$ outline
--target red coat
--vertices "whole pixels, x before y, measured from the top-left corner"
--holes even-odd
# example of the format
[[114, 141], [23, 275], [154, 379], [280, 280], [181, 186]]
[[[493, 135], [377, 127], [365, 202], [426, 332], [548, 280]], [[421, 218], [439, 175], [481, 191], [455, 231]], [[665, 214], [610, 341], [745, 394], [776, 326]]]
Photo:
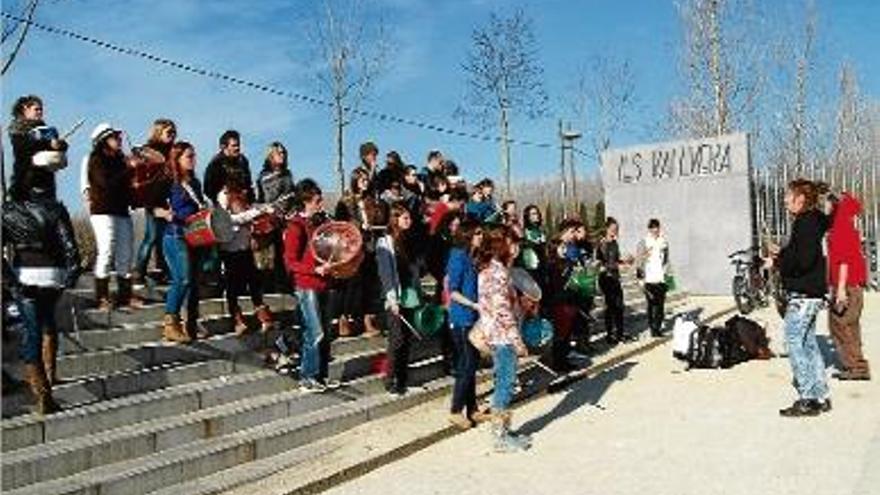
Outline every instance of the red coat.
[[322, 291], [326, 290], [328, 283], [328, 279], [316, 273], [315, 269], [317, 265], [314, 252], [309, 242], [312, 234], [315, 229], [306, 218], [301, 215], [296, 215], [288, 224], [283, 234], [284, 248], [284, 265], [295, 289]]
[[854, 220], [862, 211], [862, 207], [858, 200], [848, 194], [844, 193], [834, 209], [832, 221], [828, 236], [829, 280], [832, 286], [836, 287], [839, 274], [839, 268], [843, 263], [848, 266], [847, 286], [864, 286], [867, 281], [867, 270], [865, 257], [862, 252], [861, 237]]

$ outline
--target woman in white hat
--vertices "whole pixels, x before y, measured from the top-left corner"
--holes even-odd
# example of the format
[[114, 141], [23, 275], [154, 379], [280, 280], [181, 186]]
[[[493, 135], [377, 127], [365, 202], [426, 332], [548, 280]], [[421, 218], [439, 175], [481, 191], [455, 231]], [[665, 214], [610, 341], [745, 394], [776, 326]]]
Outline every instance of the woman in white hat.
[[129, 211], [130, 203], [130, 184], [131, 170], [127, 164], [122, 149], [121, 131], [103, 122], [93, 130], [91, 136], [93, 147], [87, 159], [87, 184], [84, 192], [87, 198], [90, 214], [90, 220], [94, 231], [97, 248], [97, 256], [95, 266], [95, 296], [99, 309], [107, 310], [111, 308], [109, 281], [111, 270], [115, 269], [117, 277], [119, 306], [140, 306], [140, 300], [133, 297], [131, 279], [133, 252], [133, 227]]

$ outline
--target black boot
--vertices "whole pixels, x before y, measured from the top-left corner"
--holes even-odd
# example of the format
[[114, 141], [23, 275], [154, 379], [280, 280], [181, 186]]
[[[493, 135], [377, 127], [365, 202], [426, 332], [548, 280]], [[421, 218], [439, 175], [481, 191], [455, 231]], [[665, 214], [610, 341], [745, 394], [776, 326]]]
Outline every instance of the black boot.
[[96, 277], [94, 281], [95, 285], [95, 298], [96, 304], [99, 310], [109, 311], [112, 307], [109, 295], [109, 278], [98, 278]]

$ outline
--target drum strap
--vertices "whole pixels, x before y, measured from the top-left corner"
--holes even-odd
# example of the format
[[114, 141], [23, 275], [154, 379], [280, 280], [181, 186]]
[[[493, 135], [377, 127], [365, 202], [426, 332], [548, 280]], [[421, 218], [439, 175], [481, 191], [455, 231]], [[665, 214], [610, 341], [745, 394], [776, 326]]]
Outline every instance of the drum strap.
[[181, 181], [181, 185], [194, 202], [197, 204], [200, 210], [205, 209], [206, 205], [201, 201], [199, 199], [189, 184]]

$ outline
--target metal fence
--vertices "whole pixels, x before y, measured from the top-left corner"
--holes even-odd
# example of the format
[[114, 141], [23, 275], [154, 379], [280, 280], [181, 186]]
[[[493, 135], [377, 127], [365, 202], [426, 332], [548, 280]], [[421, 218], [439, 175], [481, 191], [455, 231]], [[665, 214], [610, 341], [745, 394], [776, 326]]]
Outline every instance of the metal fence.
[[878, 191], [878, 157], [874, 155], [868, 164], [843, 167], [831, 165], [809, 167], [799, 170], [792, 170], [785, 167], [752, 167], [752, 203], [754, 219], [754, 242], [756, 247], [763, 248], [769, 240], [780, 245], [785, 243], [790, 233], [791, 222], [785, 207], [784, 200], [787, 182], [800, 177], [829, 183], [833, 191], [846, 191], [858, 198], [864, 209], [864, 214], [858, 218], [864, 253], [867, 259], [870, 275], [871, 285], [876, 291], [880, 286], [880, 261], [878, 257], [880, 246], [880, 195]]

